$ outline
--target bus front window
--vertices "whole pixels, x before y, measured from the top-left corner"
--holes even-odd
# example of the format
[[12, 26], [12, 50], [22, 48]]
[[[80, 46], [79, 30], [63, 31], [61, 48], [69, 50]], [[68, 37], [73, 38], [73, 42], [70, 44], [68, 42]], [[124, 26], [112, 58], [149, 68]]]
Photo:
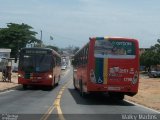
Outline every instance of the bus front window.
[[19, 68], [26, 72], [43, 72], [47, 71], [51, 69], [53, 64], [51, 63], [53, 63], [53, 59], [52, 56], [48, 55], [25, 55], [20, 59], [22, 59], [20, 64]]

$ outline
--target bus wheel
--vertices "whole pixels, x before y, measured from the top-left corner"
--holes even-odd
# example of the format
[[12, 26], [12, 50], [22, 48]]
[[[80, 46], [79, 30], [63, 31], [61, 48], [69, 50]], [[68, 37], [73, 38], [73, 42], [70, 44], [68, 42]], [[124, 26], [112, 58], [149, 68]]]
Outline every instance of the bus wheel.
[[75, 78], [73, 78], [73, 85], [75, 90], [77, 90], [77, 88], [75, 82]]
[[27, 85], [24, 85], [23, 83], [23, 89], [27, 89]]
[[124, 94], [122, 93], [116, 93], [112, 92], [114, 93], [109, 93], [109, 96], [114, 100], [123, 100], [124, 98]]
[[56, 77], [54, 77], [54, 85], [52, 86], [57, 86], [58, 85], [58, 81], [56, 84]]
[[48, 90], [51, 90], [55, 87], [52, 85], [47, 87]]
[[60, 75], [59, 74], [58, 81], [56, 84], [57, 87], [59, 84], [60, 79]]
[[124, 98], [124, 94], [120, 94], [118, 97], [119, 100], [123, 100]]
[[83, 84], [81, 79], [80, 81], [80, 94], [82, 97], [86, 97], [86, 94], [83, 90]]

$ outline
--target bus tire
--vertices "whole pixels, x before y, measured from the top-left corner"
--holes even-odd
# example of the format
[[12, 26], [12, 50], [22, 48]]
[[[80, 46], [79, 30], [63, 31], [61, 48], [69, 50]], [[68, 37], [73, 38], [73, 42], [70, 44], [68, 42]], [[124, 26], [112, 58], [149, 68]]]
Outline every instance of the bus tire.
[[23, 83], [23, 88], [24, 90], [27, 89], [27, 85], [24, 85]]
[[60, 78], [61, 78], [59, 74], [58, 81], [56, 84], [57, 87], [59, 84]]
[[53, 87], [56, 86], [57, 86], [56, 79], [55, 81], [56, 78], [54, 76], [54, 83]]
[[73, 78], [73, 85], [75, 90], [77, 90], [76, 83], [75, 82], [75, 78]]
[[[59, 75], [58, 78], [57, 83], [55, 83], [55, 87], [56, 86], [58, 86], [59, 82]], [[53, 81], [55, 82], [55, 80]]]
[[118, 93], [114, 92], [116, 93], [112, 92], [108, 94], [110, 95], [109, 96], [114, 100], [119, 100], [117, 101], [121, 100], [120, 101], [124, 99], [124, 94], [122, 93]]
[[85, 98], [86, 96], [86, 94], [83, 90], [83, 84], [81, 79], [80, 81], [80, 95]]
[[123, 100], [124, 98], [124, 94], [119, 94], [118, 99], [119, 100]]

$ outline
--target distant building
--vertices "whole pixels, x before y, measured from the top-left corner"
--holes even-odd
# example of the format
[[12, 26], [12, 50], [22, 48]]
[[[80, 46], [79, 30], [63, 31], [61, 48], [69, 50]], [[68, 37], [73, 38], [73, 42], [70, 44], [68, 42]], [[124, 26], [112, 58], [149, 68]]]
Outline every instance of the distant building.
[[10, 58], [11, 49], [0, 48], [0, 58]]

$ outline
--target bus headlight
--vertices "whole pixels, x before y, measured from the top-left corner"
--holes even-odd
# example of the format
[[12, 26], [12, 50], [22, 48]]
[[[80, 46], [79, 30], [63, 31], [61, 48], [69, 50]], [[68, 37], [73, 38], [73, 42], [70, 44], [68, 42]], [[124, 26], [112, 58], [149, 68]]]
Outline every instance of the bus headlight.
[[48, 76], [50, 79], [54, 77], [53, 76], [49, 74]]
[[138, 80], [138, 72], [136, 71], [133, 78], [132, 83], [132, 84], [136, 84]]
[[23, 74], [18, 74], [19, 79], [20, 78], [24, 78]]

